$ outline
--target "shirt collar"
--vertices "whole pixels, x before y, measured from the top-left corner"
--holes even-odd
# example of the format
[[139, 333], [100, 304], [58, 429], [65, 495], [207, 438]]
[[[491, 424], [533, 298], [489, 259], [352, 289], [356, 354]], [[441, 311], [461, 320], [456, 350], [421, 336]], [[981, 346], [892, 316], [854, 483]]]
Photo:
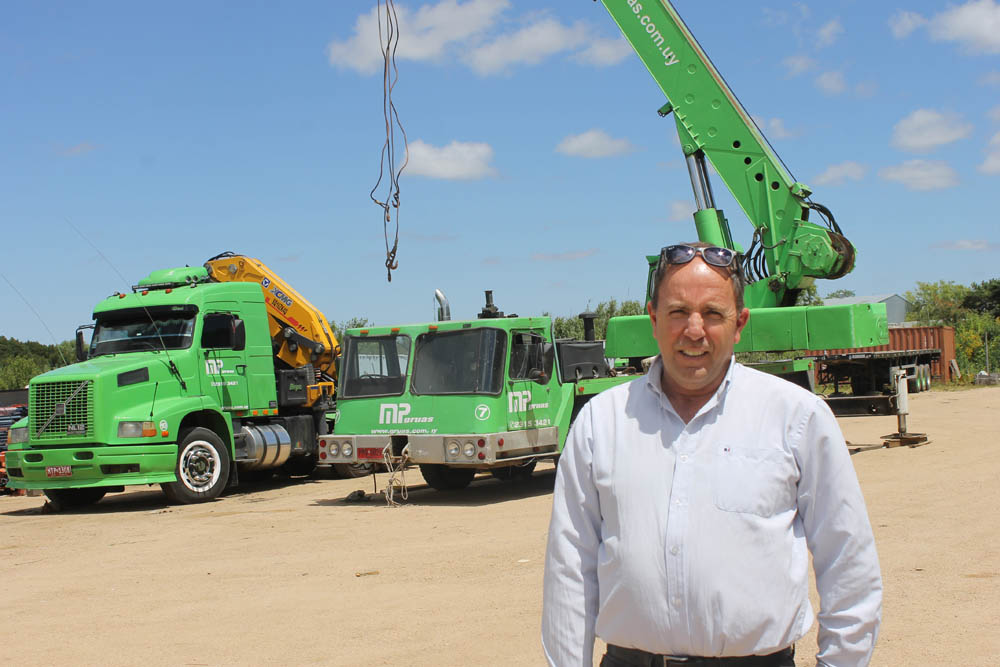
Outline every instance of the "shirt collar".
[[[662, 355], [657, 355], [651, 365], [646, 375], [646, 384], [664, 405], [668, 406], [671, 411], [676, 413], [671, 402], [662, 389], [661, 382], [663, 367]], [[735, 368], [738, 365], [733, 354], [724, 378], [714, 394], [698, 412], [700, 414], [712, 409], [723, 402], [732, 383]]]

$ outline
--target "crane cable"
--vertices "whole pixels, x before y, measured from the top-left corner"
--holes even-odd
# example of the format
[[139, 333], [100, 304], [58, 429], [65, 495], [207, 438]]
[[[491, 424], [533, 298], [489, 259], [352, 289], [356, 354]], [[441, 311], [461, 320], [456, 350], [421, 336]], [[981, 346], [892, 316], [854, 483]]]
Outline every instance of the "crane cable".
[[[398, 16], [394, 4], [394, 0], [386, 0], [384, 15], [382, 0], [378, 0], [377, 15], [380, 49], [384, 58], [383, 77], [383, 108], [386, 136], [381, 152], [379, 178], [370, 193], [371, 200], [383, 210], [383, 224], [386, 249], [386, 258], [387, 280], [391, 282], [393, 270], [398, 267], [397, 255], [399, 231], [399, 177], [409, 161], [408, 146], [405, 132], [400, 121], [392, 99], [392, 91], [398, 80], [398, 70], [395, 59], [399, 36]], [[404, 160], [402, 165], [396, 170], [396, 127], [403, 136]], [[384, 202], [375, 196], [387, 173], [389, 181]], [[392, 209], [395, 209], [394, 238], [390, 249], [388, 227], [393, 221]]]

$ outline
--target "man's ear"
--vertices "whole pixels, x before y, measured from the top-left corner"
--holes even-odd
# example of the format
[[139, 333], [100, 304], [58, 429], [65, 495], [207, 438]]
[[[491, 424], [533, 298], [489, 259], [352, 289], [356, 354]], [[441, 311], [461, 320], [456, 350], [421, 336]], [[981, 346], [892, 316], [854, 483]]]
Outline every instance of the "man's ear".
[[740, 342], [741, 333], [748, 322], [750, 317], [750, 312], [747, 308], [743, 308], [741, 312], [738, 314], [737, 321], [737, 325], [734, 338], [734, 344]]
[[655, 331], [656, 323], [656, 317], [655, 308], [652, 301], [648, 301], [646, 308], [653, 328]]

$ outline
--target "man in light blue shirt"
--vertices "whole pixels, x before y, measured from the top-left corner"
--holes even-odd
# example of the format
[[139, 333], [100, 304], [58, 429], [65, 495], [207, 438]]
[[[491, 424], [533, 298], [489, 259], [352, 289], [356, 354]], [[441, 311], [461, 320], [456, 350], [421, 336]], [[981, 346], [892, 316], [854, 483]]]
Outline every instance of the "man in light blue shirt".
[[810, 629], [814, 616], [808, 597], [809, 555], [811, 551], [820, 599], [817, 665], [862, 667], [870, 661], [881, 617], [881, 576], [866, 507], [842, 434], [830, 410], [818, 397], [784, 380], [746, 368], [733, 360], [733, 348], [748, 320], [737, 256], [728, 250], [700, 243], [663, 248], [648, 311], [660, 352], [646, 376], [596, 396], [580, 412], [570, 432], [558, 469], [545, 566], [542, 641], [550, 665], [591, 665], [595, 635], [609, 643], [601, 665], [715, 665], [794, 666], [794, 643]]

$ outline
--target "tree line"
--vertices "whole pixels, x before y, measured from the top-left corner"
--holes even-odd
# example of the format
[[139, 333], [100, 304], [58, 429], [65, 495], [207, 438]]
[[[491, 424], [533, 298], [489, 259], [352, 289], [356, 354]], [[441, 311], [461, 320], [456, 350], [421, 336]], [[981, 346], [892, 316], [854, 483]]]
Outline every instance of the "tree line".
[[[914, 306], [907, 316], [908, 320], [934, 325], [954, 326], [956, 337], [956, 357], [963, 375], [971, 375], [986, 369], [987, 354], [991, 371], [1000, 366], [1000, 278], [964, 286], [951, 281], [917, 282], [915, 290], [906, 292], [904, 297]], [[21, 389], [34, 376], [75, 361], [74, 341], [64, 341], [53, 346], [31, 341], [24, 342], [0, 336], [0, 390]], [[605, 339], [608, 320], [613, 317], [645, 314], [645, 304], [637, 300], [608, 299], [591, 308], [584, 309], [595, 313], [595, 334], [598, 339]], [[554, 337], [584, 339], [583, 321], [576, 315], [553, 316], [546, 312], [542, 314], [553, 318]], [[373, 325], [367, 318], [356, 317], [329, 323], [339, 342], [347, 329]], [[814, 287], [800, 293], [799, 305], [820, 305], [824, 302]], [[826, 299], [856, 296], [853, 291], [840, 289], [826, 294]]]

